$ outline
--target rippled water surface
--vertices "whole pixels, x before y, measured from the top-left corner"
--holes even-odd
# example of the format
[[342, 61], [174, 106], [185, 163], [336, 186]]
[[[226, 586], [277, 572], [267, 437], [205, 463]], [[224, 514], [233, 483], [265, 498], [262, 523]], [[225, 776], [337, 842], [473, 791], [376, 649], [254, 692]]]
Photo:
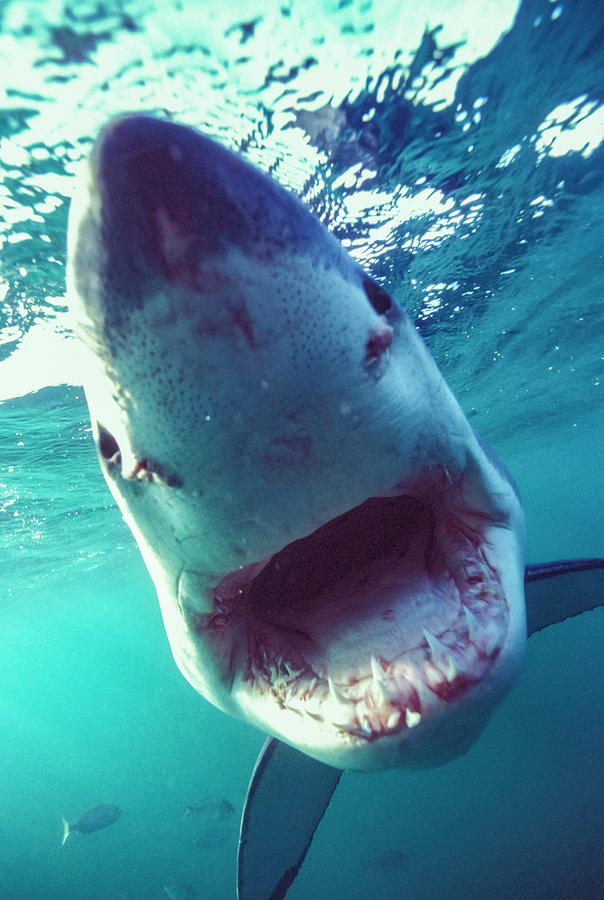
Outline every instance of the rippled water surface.
[[[389, 286], [414, 319], [470, 420], [505, 460], [520, 485], [527, 515], [529, 560], [603, 554], [604, 336], [604, 5], [594, 2], [353, 0], [240, 4], [123, 2], [6, 2], [0, 2], [0, 678], [2, 896], [9, 898], [161, 898], [164, 885], [188, 882], [205, 898], [233, 897], [236, 826], [222, 825], [222, 841], [203, 840], [204, 826], [181, 812], [207, 795], [221, 795], [239, 809], [262, 736], [213, 710], [189, 688], [173, 665], [149, 577], [98, 471], [64, 295], [66, 221], [74, 174], [106, 119], [123, 111], [144, 110], [192, 125], [245, 155], [304, 200], [378, 281]], [[477, 746], [466, 757], [433, 772], [345, 776], [290, 897], [294, 898], [524, 898], [601, 900], [604, 881], [602, 762], [604, 683], [601, 610], [532, 638], [524, 674]], [[123, 816], [105, 832], [72, 836], [61, 849], [61, 815], [71, 820], [98, 803], [118, 803]]]

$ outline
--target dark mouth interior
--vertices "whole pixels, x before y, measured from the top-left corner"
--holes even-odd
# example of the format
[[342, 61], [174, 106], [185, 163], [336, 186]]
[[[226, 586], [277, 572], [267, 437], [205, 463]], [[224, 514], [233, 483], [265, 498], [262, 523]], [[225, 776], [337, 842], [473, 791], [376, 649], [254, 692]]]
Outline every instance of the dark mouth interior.
[[[352, 510], [332, 520], [307, 537], [293, 542], [273, 556], [251, 583], [249, 594], [250, 608], [254, 617], [285, 627], [304, 621], [326, 590], [330, 590], [342, 580], [394, 553], [403, 555], [409, 543], [408, 534], [416, 535], [423, 530], [433, 531], [433, 514], [415, 498], [399, 496], [390, 498], [371, 498]], [[432, 550], [433, 542], [427, 540], [425, 544], [428, 555]]]
[[324, 724], [353, 740], [369, 740], [415, 727], [433, 713], [436, 702], [452, 703], [483, 678], [499, 653], [507, 630], [508, 608], [490, 547], [475, 526], [476, 517], [458, 515], [445, 504], [401, 494], [369, 500], [286, 547], [266, 561], [249, 566], [222, 579], [214, 591], [214, 610], [199, 627], [222, 648], [231, 646], [230, 659], [239, 670], [245, 688], [259, 701]]

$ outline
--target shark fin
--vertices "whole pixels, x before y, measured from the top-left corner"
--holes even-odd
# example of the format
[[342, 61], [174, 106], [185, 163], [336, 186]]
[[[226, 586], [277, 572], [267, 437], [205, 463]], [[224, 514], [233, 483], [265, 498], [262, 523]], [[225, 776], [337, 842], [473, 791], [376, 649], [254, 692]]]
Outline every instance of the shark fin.
[[242, 818], [238, 852], [237, 900], [282, 900], [302, 865], [316, 829], [329, 803], [342, 772], [315, 760], [274, 738], [269, 738], [264, 745], [256, 763], [249, 786]]
[[527, 624], [527, 632], [529, 636], [547, 627], [596, 608], [604, 604], [604, 558], [591, 558], [585, 559], [565, 560], [528, 565], [525, 570], [525, 589]]

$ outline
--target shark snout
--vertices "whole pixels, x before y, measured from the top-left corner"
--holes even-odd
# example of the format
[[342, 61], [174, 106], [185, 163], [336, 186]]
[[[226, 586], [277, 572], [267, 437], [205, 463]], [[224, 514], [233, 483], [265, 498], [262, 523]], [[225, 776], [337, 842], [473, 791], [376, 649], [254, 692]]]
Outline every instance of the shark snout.
[[110, 277], [130, 285], [133, 306], [145, 292], [146, 285], [161, 281], [194, 287], [203, 260], [220, 252], [226, 233], [235, 242], [242, 217], [230, 207], [217, 184], [216, 161], [209, 145], [201, 152], [199, 145], [193, 146], [187, 131], [163, 121], [134, 115], [111, 122], [100, 137], [90, 163], [93, 187], [101, 198], [102, 215], [98, 225], [107, 256], [106, 267]]
[[[89, 219], [88, 227], [97, 231], [99, 241], [108, 251], [104, 268], [111, 283], [130, 286], [127, 295], [132, 306], [138, 306], [149, 285], [161, 282], [206, 294], [216, 278], [216, 267], [211, 264], [234, 250], [270, 265], [284, 252], [305, 253], [315, 262], [326, 260], [344, 271], [349, 278], [356, 273], [339, 245], [299, 203], [286, 195], [272, 180], [223, 147], [179, 124], [142, 115], [121, 116], [106, 126], [96, 144], [89, 163], [90, 192], [100, 196], [96, 221]], [[111, 292], [106, 292], [105, 303], [111, 307]]]

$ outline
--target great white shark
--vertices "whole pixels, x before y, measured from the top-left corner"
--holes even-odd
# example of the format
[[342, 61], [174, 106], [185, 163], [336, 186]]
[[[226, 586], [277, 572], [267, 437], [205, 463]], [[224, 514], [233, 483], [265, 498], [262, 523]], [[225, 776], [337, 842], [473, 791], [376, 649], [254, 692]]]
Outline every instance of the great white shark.
[[151, 116], [128, 115], [110, 122], [98, 137], [75, 190], [69, 218], [67, 286], [74, 326], [88, 354], [83, 380], [102, 472], [136, 539], [155, 585], [175, 662], [193, 687], [221, 710], [250, 723], [320, 761], [341, 769], [436, 765], [463, 753], [475, 740], [520, 668], [526, 637], [524, 590], [524, 516], [511, 476], [469, 424], [401, 303], [359, 266], [316, 218], [291, 194], [240, 157], [190, 128]]

